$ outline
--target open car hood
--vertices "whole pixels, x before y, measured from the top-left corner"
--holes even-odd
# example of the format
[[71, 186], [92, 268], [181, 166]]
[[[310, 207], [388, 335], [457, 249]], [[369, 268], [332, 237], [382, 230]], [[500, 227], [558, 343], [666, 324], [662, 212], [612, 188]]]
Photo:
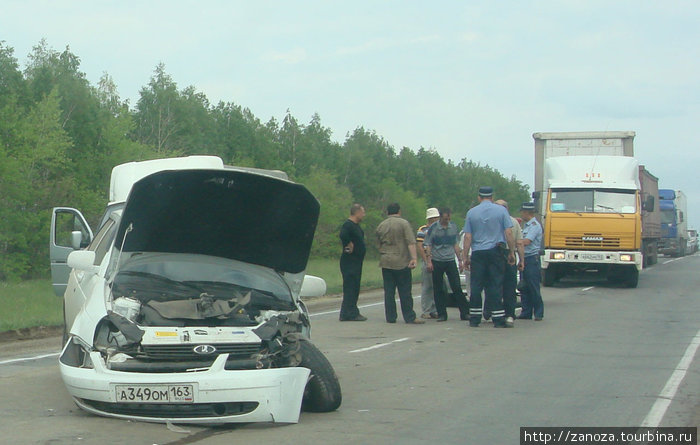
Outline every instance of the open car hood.
[[163, 171], [147, 176], [134, 184], [127, 199], [114, 245], [124, 252], [157, 252], [199, 254], [227, 258], [267, 267], [283, 272], [300, 273], [306, 268], [321, 205], [303, 185], [270, 176], [232, 169]]

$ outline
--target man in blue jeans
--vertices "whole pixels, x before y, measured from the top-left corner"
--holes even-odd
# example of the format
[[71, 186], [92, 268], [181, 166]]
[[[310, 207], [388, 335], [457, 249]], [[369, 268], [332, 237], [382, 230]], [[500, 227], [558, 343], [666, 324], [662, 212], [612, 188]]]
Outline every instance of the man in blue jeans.
[[534, 216], [535, 212], [535, 204], [531, 202], [521, 204], [521, 216], [525, 223], [523, 229], [523, 239], [525, 262], [522, 278], [524, 285], [521, 291], [522, 311], [518, 319], [532, 319], [534, 312], [534, 317], [536, 321], [541, 321], [544, 314], [544, 308], [540, 290], [541, 273], [540, 256], [540, 252], [542, 244], [543, 231], [541, 226]]
[[[464, 268], [471, 271], [470, 279], [471, 289], [469, 327], [478, 327], [481, 321], [483, 309], [482, 290], [485, 294], [485, 306], [490, 309], [494, 327], [498, 328], [513, 327], [506, 324], [502, 293], [505, 268], [505, 264], [515, 264], [515, 244], [512, 232], [512, 221], [508, 212], [504, 207], [493, 202], [493, 187], [480, 187], [479, 192], [479, 204], [467, 212], [464, 228], [464, 243], [462, 252]], [[471, 247], [472, 253], [470, 258], [468, 253]]]

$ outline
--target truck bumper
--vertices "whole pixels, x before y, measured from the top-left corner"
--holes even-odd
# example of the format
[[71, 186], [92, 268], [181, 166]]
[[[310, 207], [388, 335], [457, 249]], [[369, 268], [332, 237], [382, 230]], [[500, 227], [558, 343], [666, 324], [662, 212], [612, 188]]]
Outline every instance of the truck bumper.
[[663, 238], [659, 241], [658, 248], [658, 253], [663, 254], [675, 254], [679, 252], [679, 246], [678, 239], [674, 238]]
[[633, 251], [617, 251], [613, 252], [607, 251], [587, 251], [559, 249], [545, 249], [541, 264], [543, 269], [547, 269], [550, 264], [556, 264], [575, 263], [583, 265], [589, 264], [592, 265], [596, 264], [613, 265], [634, 265], [638, 270], [642, 270], [643, 257], [641, 252]]

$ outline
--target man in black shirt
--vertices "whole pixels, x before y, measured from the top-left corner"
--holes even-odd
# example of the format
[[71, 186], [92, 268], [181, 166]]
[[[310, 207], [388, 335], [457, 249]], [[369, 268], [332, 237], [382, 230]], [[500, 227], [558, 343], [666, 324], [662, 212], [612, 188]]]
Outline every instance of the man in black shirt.
[[343, 248], [340, 260], [340, 267], [343, 278], [343, 298], [339, 317], [340, 321], [365, 321], [366, 317], [362, 316], [359, 312], [357, 305], [360, 289], [363, 262], [366, 250], [364, 239], [364, 233], [359, 224], [363, 219], [365, 215], [365, 208], [361, 205], [356, 203], [351, 206], [349, 217], [342, 226], [340, 232], [340, 237]]

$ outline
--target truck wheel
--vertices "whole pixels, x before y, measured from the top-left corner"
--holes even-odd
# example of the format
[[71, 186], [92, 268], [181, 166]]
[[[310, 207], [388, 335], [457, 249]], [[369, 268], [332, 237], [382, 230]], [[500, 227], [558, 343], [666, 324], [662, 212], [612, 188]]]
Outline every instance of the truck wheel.
[[553, 266], [550, 265], [548, 268], [543, 270], [543, 277], [542, 282], [545, 287], [549, 287], [553, 285], [557, 277], [556, 271]]
[[628, 271], [625, 275], [625, 287], [632, 288], [636, 288], [638, 284], [639, 272], [636, 268], [632, 268], [632, 270]]
[[340, 406], [342, 399], [341, 388], [337, 377], [331, 365], [327, 359], [319, 349], [310, 342], [302, 338], [299, 342], [302, 359], [299, 366], [307, 368], [311, 371], [310, 377], [305, 390], [301, 408], [305, 411], [316, 412], [328, 412], [336, 410]]

